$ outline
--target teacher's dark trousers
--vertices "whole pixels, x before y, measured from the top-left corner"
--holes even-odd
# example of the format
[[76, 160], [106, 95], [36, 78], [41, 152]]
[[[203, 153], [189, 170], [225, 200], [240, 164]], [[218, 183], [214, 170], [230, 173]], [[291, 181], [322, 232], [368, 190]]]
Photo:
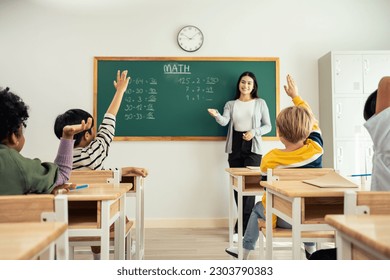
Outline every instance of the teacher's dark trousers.
[[[252, 144], [252, 140], [248, 141], [243, 140], [242, 137], [244, 132], [240, 132], [234, 131], [233, 133], [232, 152], [228, 158], [229, 166], [232, 168], [238, 167], [255, 166], [260, 166], [262, 155], [256, 154], [251, 151]], [[255, 196], [243, 196], [243, 210], [242, 208], [243, 216], [243, 232], [244, 234], [248, 223], [248, 221], [255, 203]], [[238, 203], [238, 197], [237, 192], [234, 192], [235, 201], [237, 206]], [[237, 233], [238, 224], [236, 221], [234, 232]]]

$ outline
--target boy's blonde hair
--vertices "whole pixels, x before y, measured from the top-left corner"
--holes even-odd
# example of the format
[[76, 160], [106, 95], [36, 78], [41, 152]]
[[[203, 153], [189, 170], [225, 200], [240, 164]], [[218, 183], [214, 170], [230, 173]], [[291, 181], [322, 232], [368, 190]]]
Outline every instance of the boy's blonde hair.
[[314, 119], [310, 111], [304, 107], [298, 106], [292, 106], [284, 109], [279, 113], [276, 119], [276, 125], [279, 131], [279, 135], [288, 141], [294, 144], [302, 140], [306, 140], [311, 132], [313, 125]]

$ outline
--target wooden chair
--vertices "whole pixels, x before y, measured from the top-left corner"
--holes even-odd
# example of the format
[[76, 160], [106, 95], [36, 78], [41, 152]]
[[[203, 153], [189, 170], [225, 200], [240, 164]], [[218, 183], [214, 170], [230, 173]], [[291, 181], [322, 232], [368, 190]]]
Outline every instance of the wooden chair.
[[[11, 223], [34, 222], [57, 222], [68, 223], [68, 205], [67, 196], [63, 195], [41, 194], [33, 194], [29, 195], [8, 195], [0, 196], [0, 223]], [[49, 252], [44, 252], [40, 257], [40, 259], [54, 259], [54, 254], [56, 259], [67, 260], [69, 256], [68, 235], [67, 229], [57, 240], [54, 252], [54, 248], [50, 248]]]
[[386, 215], [390, 214], [390, 192], [384, 191], [366, 191], [346, 190], [344, 198], [344, 214], [363, 214]]
[[[76, 170], [71, 172], [69, 182], [77, 184], [107, 183], [120, 183], [120, 172], [117, 170], [82, 170], [76, 171]], [[69, 245], [70, 249], [69, 253], [70, 259], [74, 259], [74, 253], [75, 247], [86, 246], [100, 246], [100, 237], [87, 237], [71, 237], [69, 240]], [[125, 234], [126, 238], [126, 259], [131, 260], [131, 244], [132, 240], [131, 231], [135, 222], [128, 220], [126, 222]], [[114, 236], [114, 231], [110, 231], [110, 242], [113, 246]]]
[[[390, 215], [390, 192], [386, 191], [366, 191], [346, 190], [344, 198], [344, 215]], [[343, 246], [337, 247], [337, 259], [352, 259], [352, 254], [354, 257], [354, 259], [377, 259], [365, 251], [361, 250], [358, 246], [353, 246], [349, 243], [341, 242], [336, 243], [343, 244]], [[339, 238], [337, 235], [335, 239]]]
[[144, 178], [138, 175], [134, 174], [129, 174], [123, 175], [122, 173], [121, 180], [122, 183], [132, 183], [133, 187], [127, 194], [127, 198], [134, 198], [135, 200], [135, 244], [131, 245], [135, 247], [135, 254], [135, 259], [140, 260], [144, 260], [145, 250], [145, 233], [144, 210], [144, 186], [145, 182]]
[[[328, 174], [329, 172], [333, 172], [335, 170], [332, 168], [290, 168], [286, 169], [267, 169], [267, 181], [270, 182], [282, 180], [283, 181], [298, 181], [311, 179]], [[301, 235], [302, 242], [315, 242], [319, 243], [328, 242], [334, 242], [335, 235], [333, 231], [308, 231], [306, 232], [302, 232], [302, 237]], [[273, 242], [291, 242], [292, 234], [292, 229], [278, 228], [273, 229]], [[266, 248], [265, 244], [266, 232], [266, 228], [262, 226], [264, 226], [264, 222], [259, 218], [259, 229], [260, 233], [259, 238], [259, 255], [261, 259], [265, 259], [265, 252]], [[286, 249], [285, 247], [272, 247], [275, 249], [279, 248]]]

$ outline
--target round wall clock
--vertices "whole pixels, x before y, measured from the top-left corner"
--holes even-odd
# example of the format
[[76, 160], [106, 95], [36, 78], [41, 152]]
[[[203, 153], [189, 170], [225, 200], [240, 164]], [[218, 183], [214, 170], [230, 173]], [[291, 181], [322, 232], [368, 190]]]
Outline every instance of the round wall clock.
[[185, 51], [190, 52], [194, 52], [200, 49], [204, 41], [204, 37], [203, 34], [200, 29], [195, 26], [190, 25], [183, 27], [179, 32], [177, 37], [177, 41], [180, 47]]

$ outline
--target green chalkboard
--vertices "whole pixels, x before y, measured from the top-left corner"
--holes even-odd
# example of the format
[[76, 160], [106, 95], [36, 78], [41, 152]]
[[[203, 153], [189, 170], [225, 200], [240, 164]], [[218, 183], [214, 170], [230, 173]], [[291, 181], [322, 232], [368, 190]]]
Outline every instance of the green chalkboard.
[[117, 117], [116, 133], [115, 140], [226, 140], [227, 127], [220, 126], [207, 112], [207, 108], [214, 108], [222, 112], [226, 102], [234, 99], [238, 77], [245, 71], [252, 71], [257, 77], [259, 88], [259, 96], [267, 101], [273, 126], [271, 132], [263, 137], [266, 139], [276, 139], [275, 119], [279, 109], [279, 58], [221, 58], [135, 57], [94, 57], [94, 117], [98, 124], [102, 121], [104, 115], [112, 99], [114, 92], [113, 82], [116, 78], [117, 70], [128, 70], [131, 80], [123, 98]]

